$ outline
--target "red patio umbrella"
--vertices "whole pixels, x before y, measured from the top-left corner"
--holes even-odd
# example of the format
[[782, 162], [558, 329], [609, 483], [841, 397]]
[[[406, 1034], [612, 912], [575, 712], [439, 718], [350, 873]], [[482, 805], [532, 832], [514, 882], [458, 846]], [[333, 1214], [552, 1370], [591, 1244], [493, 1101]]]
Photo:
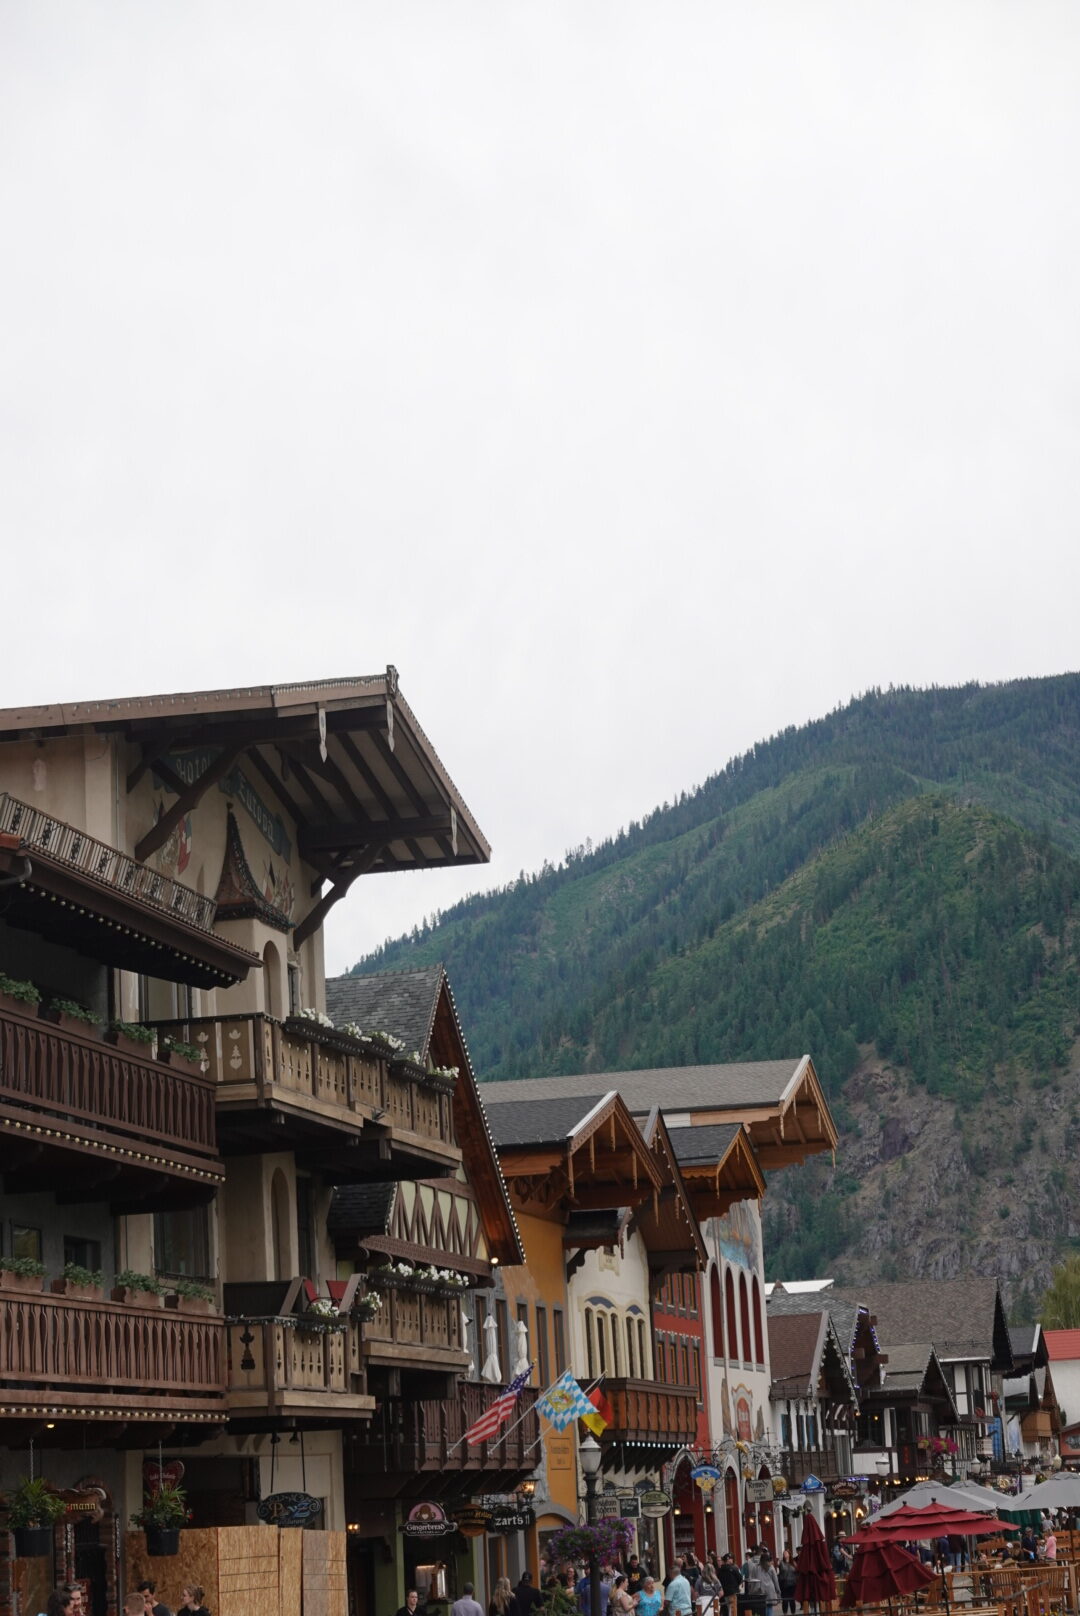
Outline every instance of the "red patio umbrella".
[[802, 1537], [795, 1561], [796, 1573], [795, 1598], [804, 1609], [831, 1603], [836, 1599], [836, 1583], [827, 1542], [815, 1517], [809, 1513], [804, 1516]]
[[925, 1566], [898, 1543], [886, 1539], [865, 1544], [857, 1548], [852, 1567], [847, 1577], [842, 1605], [846, 1608], [864, 1604], [879, 1604], [895, 1595], [906, 1594], [928, 1585], [936, 1579], [936, 1572]]
[[930, 1504], [919, 1509], [903, 1505], [884, 1518], [876, 1517], [867, 1522], [853, 1535], [844, 1540], [857, 1545], [866, 1542], [906, 1542], [951, 1535], [964, 1537], [990, 1535], [998, 1531], [1014, 1531], [1012, 1523], [973, 1511], [962, 1510], [939, 1504]]

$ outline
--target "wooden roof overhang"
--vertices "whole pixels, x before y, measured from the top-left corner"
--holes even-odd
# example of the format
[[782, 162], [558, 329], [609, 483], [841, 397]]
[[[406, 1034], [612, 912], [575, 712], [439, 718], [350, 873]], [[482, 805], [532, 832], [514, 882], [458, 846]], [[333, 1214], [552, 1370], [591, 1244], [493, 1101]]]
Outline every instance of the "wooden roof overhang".
[[614, 1090], [591, 1105], [565, 1137], [524, 1144], [504, 1144], [497, 1146], [503, 1175], [511, 1194], [531, 1208], [574, 1210], [637, 1207], [663, 1189], [663, 1172], [623, 1100]]
[[660, 1167], [664, 1181], [658, 1193], [642, 1202], [633, 1214], [631, 1227], [641, 1235], [647, 1251], [650, 1271], [656, 1279], [673, 1272], [705, 1272], [709, 1256], [667, 1126], [657, 1105], [641, 1125], [642, 1133]]
[[488, 862], [490, 847], [400, 691], [395, 668], [376, 676], [0, 710], [0, 740], [88, 731], [121, 735], [131, 745], [127, 781], [130, 792], [150, 770], [174, 800], [134, 846], [135, 857], [142, 862], [158, 849], [210, 788], [227, 779], [239, 763], [251, 771], [252, 785], [271, 792], [295, 826], [301, 855], [317, 875], [310, 896], [315, 900], [295, 930], [299, 946], [360, 874]]
[[[765, 1179], [758, 1162], [747, 1126], [741, 1123], [730, 1141], [715, 1158], [696, 1161], [680, 1160], [679, 1167], [694, 1214], [700, 1222], [725, 1214], [736, 1201], [759, 1200], [765, 1195]], [[681, 1150], [682, 1142], [677, 1140], [675, 1150]]]
[[779, 1102], [713, 1110], [697, 1109], [694, 1116], [695, 1124], [740, 1120], [745, 1123], [761, 1167], [767, 1169], [797, 1165], [813, 1154], [836, 1150], [838, 1133], [811, 1058], [808, 1054], [801, 1059]]
[[429, 1043], [423, 1054], [438, 1066], [459, 1068], [452, 1101], [455, 1136], [461, 1147], [464, 1170], [479, 1208], [490, 1255], [506, 1267], [525, 1263], [524, 1249], [475, 1079], [449, 982], [444, 974], [435, 1009]]
[[262, 963], [258, 956], [134, 894], [116, 888], [30, 844], [4, 845], [17, 839], [5, 836], [0, 843], [0, 879], [21, 878], [4, 887], [3, 917], [6, 922], [72, 948], [117, 968], [202, 988], [228, 987], [245, 978], [252, 967]]

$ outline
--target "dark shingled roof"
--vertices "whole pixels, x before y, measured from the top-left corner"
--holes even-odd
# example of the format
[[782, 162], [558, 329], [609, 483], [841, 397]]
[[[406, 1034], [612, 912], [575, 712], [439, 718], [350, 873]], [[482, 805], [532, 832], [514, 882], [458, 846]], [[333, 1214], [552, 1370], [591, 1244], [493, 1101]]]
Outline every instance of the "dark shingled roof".
[[648, 1112], [658, 1101], [666, 1112], [693, 1109], [739, 1109], [781, 1101], [802, 1066], [805, 1056], [788, 1060], [690, 1066], [502, 1081], [482, 1084], [485, 1103], [518, 1099], [544, 1099], [572, 1095], [597, 1097], [612, 1090], [618, 1091], [632, 1112]]
[[423, 968], [361, 976], [349, 975], [328, 979], [326, 983], [327, 1012], [337, 1026], [353, 1021], [365, 1032], [386, 1032], [405, 1041], [405, 1053], [418, 1051], [422, 1060], [426, 1058], [444, 974], [442, 965], [437, 964]]
[[792, 1293], [773, 1291], [767, 1299], [766, 1309], [769, 1320], [773, 1317], [817, 1314], [824, 1310], [829, 1313], [838, 1336], [849, 1354], [854, 1348], [859, 1316], [859, 1305], [841, 1298], [831, 1286], [820, 1291]]
[[1005, 1334], [1001, 1347], [1008, 1354], [1008, 1339], [996, 1278], [975, 1278], [884, 1283], [870, 1283], [863, 1287], [837, 1290], [839, 1298], [867, 1306], [876, 1323], [878, 1335], [892, 1365], [893, 1343], [932, 1343], [940, 1358], [984, 1358], [991, 1361], [998, 1357], [996, 1335]]
[[813, 1395], [817, 1385], [818, 1350], [825, 1313], [819, 1303], [818, 1311], [788, 1315], [770, 1315], [767, 1319], [770, 1365], [773, 1385], [779, 1395], [792, 1397]]
[[720, 1161], [732, 1142], [742, 1129], [741, 1123], [703, 1125], [696, 1127], [669, 1127], [669, 1134], [677, 1161], [681, 1164]]
[[[562, 1143], [604, 1096], [603, 1092], [594, 1097], [569, 1096], [544, 1100], [524, 1100], [485, 1105], [491, 1133], [497, 1147]], [[487, 1084], [481, 1090], [486, 1100]]]
[[384, 1234], [388, 1232], [396, 1187], [395, 1183], [339, 1185], [334, 1190], [327, 1218], [327, 1229], [330, 1236], [344, 1235], [359, 1239], [368, 1234]]

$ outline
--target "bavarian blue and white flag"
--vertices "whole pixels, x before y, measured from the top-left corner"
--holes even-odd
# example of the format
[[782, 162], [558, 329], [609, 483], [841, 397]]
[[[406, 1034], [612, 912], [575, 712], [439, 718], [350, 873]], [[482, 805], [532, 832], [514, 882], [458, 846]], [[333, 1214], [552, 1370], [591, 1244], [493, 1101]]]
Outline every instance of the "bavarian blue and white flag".
[[595, 1409], [583, 1392], [572, 1372], [567, 1369], [547, 1390], [536, 1404], [537, 1412], [547, 1419], [556, 1430], [561, 1431], [578, 1418], [595, 1413]]

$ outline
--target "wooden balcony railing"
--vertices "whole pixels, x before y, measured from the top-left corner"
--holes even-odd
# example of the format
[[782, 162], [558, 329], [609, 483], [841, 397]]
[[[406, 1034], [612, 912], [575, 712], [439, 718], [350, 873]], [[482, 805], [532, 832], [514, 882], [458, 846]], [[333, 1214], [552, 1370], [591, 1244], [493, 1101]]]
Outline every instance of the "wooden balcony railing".
[[666, 1386], [650, 1381], [621, 1378], [609, 1378], [604, 1380], [604, 1391], [614, 1411], [614, 1422], [603, 1432], [601, 1440], [606, 1443], [634, 1442], [676, 1447], [693, 1442], [697, 1434], [698, 1394], [697, 1389]]
[[375, 1400], [365, 1393], [358, 1320], [347, 1318], [344, 1328], [324, 1329], [305, 1328], [301, 1317], [290, 1316], [228, 1320], [228, 1405], [232, 1417], [257, 1421], [264, 1416], [313, 1415], [367, 1418], [373, 1410]]
[[208, 932], [214, 927], [216, 901], [140, 862], [119, 850], [88, 835], [85, 831], [59, 820], [6, 793], [0, 795], [0, 831], [16, 835], [27, 848], [40, 851], [50, 859], [80, 873], [97, 884], [138, 899], [163, 913], [177, 918]]
[[850, 1453], [846, 1448], [827, 1442], [823, 1447], [809, 1450], [780, 1448], [782, 1472], [790, 1486], [800, 1486], [812, 1475], [821, 1480], [832, 1480], [850, 1474], [852, 1465]]
[[50, 1149], [66, 1143], [80, 1152], [92, 1146], [124, 1167], [139, 1163], [155, 1172], [217, 1183], [223, 1177], [217, 1155], [213, 1083], [197, 1073], [124, 1052], [93, 1034], [68, 1030], [18, 1010], [0, 1008], [0, 1126], [11, 1136], [38, 1123], [48, 1124]]
[[461, 1372], [467, 1365], [468, 1353], [462, 1339], [461, 1313], [462, 1296], [443, 1292], [430, 1294], [393, 1286], [381, 1288], [382, 1306], [362, 1327], [364, 1353], [369, 1360], [387, 1363], [418, 1364]]
[[85, 1301], [47, 1293], [30, 1294], [0, 1288], [0, 1415], [36, 1410], [68, 1414], [109, 1412], [144, 1420], [158, 1415], [189, 1419], [225, 1418], [224, 1328], [220, 1317], [191, 1315], [168, 1309], [147, 1309], [106, 1301]]
[[456, 1397], [444, 1399], [384, 1398], [380, 1403], [377, 1415], [359, 1438], [360, 1447], [377, 1483], [387, 1472], [405, 1476], [423, 1472], [530, 1472], [540, 1460], [539, 1425], [535, 1408], [538, 1392], [530, 1387], [522, 1391], [517, 1408], [492, 1441], [476, 1446], [462, 1442], [463, 1435], [498, 1395], [498, 1388], [478, 1383], [462, 1383]]
[[283, 1023], [257, 1012], [222, 1018], [198, 1018], [156, 1026], [204, 1051], [207, 1073], [216, 1086], [222, 1134], [229, 1127], [229, 1112], [244, 1113], [251, 1107], [281, 1107], [310, 1122], [359, 1132], [377, 1122], [390, 1138], [428, 1152], [433, 1164], [457, 1166], [461, 1154], [453, 1139], [452, 1082], [427, 1074], [342, 1033], [296, 1017]]

